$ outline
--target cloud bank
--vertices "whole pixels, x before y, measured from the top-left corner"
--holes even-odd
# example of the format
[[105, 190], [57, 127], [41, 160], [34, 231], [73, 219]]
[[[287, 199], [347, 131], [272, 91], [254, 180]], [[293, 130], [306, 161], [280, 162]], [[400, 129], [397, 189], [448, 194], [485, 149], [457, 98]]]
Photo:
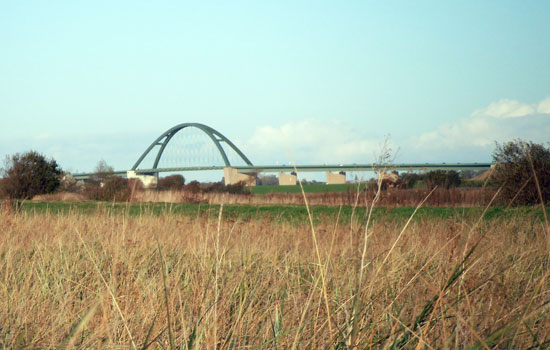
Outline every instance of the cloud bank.
[[417, 137], [411, 137], [410, 143], [415, 151], [421, 153], [426, 152], [438, 158], [442, 158], [444, 154], [462, 155], [466, 161], [490, 156], [495, 142], [504, 142], [519, 138], [539, 143], [548, 142], [550, 133], [550, 96], [538, 103], [532, 104], [523, 103], [516, 100], [506, 99], [491, 103], [487, 107], [476, 110], [468, 117], [462, 118], [452, 123], [443, 124], [433, 130], [427, 131]]
[[536, 114], [550, 114], [550, 97], [548, 97], [537, 104], [530, 104], [522, 103], [516, 100], [510, 99], [503, 99], [492, 103], [488, 106], [477, 110], [471, 115], [477, 117], [512, 118], [523, 117]]
[[[394, 140], [393, 150], [399, 149], [396, 162], [483, 162], [490, 161], [495, 142], [506, 142], [518, 138], [543, 143], [550, 141], [550, 96], [537, 103], [529, 104], [511, 99], [504, 99], [491, 103], [487, 106], [476, 110], [469, 116], [461, 118], [451, 123], [442, 124], [433, 129], [429, 129], [405, 139]], [[257, 128], [248, 140], [240, 143], [244, 152], [257, 164], [269, 164], [273, 163], [288, 164], [293, 158], [296, 163], [303, 164], [366, 163], [372, 163], [380, 151], [384, 140], [367, 135], [349, 125], [337, 121], [327, 122], [311, 119], [284, 124], [280, 126], [267, 125]]]
[[376, 153], [381, 147], [380, 140], [367, 137], [360, 132], [341, 122], [335, 121], [327, 122], [311, 119], [274, 126], [269, 125], [256, 128], [251, 138], [242, 144], [243, 151], [258, 164], [269, 164], [274, 163], [287, 164], [293, 160], [300, 164], [327, 164], [357, 162], [369, 163], [373, 161]]

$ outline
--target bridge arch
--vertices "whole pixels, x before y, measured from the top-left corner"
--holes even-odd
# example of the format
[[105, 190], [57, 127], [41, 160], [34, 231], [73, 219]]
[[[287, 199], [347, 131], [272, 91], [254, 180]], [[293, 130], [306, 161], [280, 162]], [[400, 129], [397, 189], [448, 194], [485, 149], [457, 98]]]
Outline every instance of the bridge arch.
[[206, 125], [198, 123], [182, 123], [171, 128], [159, 136], [145, 151], [135, 163], [131, 170], [137, 170], [140, 164], [145, 158], [156, 146], [160, 146], [155, 158], [152, 169], [157, 169], [160, 160], [167, 145], [178, 132], [185, 128], [191, 127], [196, 128], [204, 132], [211, 140], [215, 145], [223, 159], [226, 167], [232, 167], [226, 153], [221, 144], [222, 141], [232, 148], [248, 166], [253, 166], [249, 159], [245, 156], [243, 152], [227, 138], [222, 134], [216, 130]]

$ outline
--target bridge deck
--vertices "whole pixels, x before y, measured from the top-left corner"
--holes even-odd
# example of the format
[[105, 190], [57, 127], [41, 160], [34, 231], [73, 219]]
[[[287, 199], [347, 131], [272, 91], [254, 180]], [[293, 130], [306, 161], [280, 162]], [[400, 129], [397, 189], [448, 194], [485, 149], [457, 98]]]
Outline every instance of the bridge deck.
[[[406, 170], [410, 171], [433, 170], [482, 170], [491, 168], [492, 163], [406, 163], [404, 164], [381, 165], [373, 164], [349, 164], [317, 165], [274, 165], [252, 166], [233, 166], [241, 173], [255, 173], [278, 172], [290, 172], [294, 171], [303, 172], [322, 172], [326, 171], [337, 172], [344, 171], [348, 172], [357, 171], [375, 171], [384, 168], [390, 170]], [[198, 167], [181, 167], [148, 169], [135, 169], [136, 173], [141, 174], [151, 174], [165, 172], [205, 171], [210, 170], [223, 170], [225, 166], [202, 166]], [[81, 173], [72, 175], [76, 180], [84, 180], [90, 177], [93, 173]], [[115, 171], [114, 176], [126, 177], [126, 171]]]

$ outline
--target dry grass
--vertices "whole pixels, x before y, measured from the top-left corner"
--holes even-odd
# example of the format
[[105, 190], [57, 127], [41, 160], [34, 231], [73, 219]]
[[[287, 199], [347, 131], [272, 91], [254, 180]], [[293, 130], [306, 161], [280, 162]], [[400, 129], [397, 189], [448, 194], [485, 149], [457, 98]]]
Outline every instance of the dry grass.
[[79, 193], [65, 192], [55, 192], [57, 193], [48, 194], [44, 194], [35, 196], [31, 199], [34, 201], [78, 201], [87, 200], [88, 198], [84, 195]]
[[[254, 195], [247, 195], [216, 193], [193, 193], [185, 191], [139, 191], [134, 193], [132, 200], [140, 202], [196, 203], [201, 202], [212, 204], [291, 204], [302, 205], [304, 201], [302, 193], [277, 193]], [[484, 206], [488, 204], [495, 194], [496, 190], [491, 188], [476, 188], [470, 189], [457, 188], [453, 189], [436, 189], [429, 197], [425, 204], [429, 206]], [[375, 195], [376, 191], [372, 190], [360, 192], [360, 197], [358, 202], [356, 192], [344, 192], [312, 193], [306, 194], [311, 205], [328, 205], [332, 206], [347, 205], [353, 206], [357, 204], [363, 206], [371, 202]], [[394, 190], [381, 191], [378, 205], [387, 206], [414, 206], [425, 198], [430, 191], [426, 189], [392, 189]], [[43, 196], [40, 200], [48, 200]]]
[[[425, 348], [429, 349], [480, 348], [549, 348], [550, 320], [548, 316], [550, 295], [549, 260], [543, 223], [528, 217], [477, 223], [464, 220], [434, 220], [413, 222], [403, 231], [403, 223], [385, 221], [375, 222], [368, 228], [323, 221], [314, 228], [321, 260], [315, 250], [310, 226], [270, 221], [219, 221], [203, 217], [191, 218], [172, 215], [133, 217], [103, 213], [91, 215], [70, 214], [63, 216], [11, 212], [4, 208], [0, 213], [0, 349], [41, 348], [147, 349], [310, 348]], [[360, 272], [365, 231], [369, 235]]]

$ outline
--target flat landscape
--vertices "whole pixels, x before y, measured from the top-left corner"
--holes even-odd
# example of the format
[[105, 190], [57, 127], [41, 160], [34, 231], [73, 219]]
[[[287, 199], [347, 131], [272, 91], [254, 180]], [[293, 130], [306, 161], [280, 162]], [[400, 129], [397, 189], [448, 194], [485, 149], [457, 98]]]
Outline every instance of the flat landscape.
[[0, 1], [0, 294], [0, 350], [288, 350], [550, 350], [550, 1], [163, 1], [59, 1]]
[[4, 205], [0, 210], [0, 276], [2, 295], [0, 299], [0, 345], [6, 349], [100, 348], [105, 349], [220, 349], [239, 348], [264, 349], [416, 348], [431, 349], [458, 348], [488, 349], [494, 348], [541, 349], [550, 347], [548, 226], [540, 207], [424, 207], [415, 212], [415, 207], [378, 207], [312, 206], [311, 222], [305, 205], [222, 205], [153, 203], [73, 202], [26, 202], [18, 210]]

